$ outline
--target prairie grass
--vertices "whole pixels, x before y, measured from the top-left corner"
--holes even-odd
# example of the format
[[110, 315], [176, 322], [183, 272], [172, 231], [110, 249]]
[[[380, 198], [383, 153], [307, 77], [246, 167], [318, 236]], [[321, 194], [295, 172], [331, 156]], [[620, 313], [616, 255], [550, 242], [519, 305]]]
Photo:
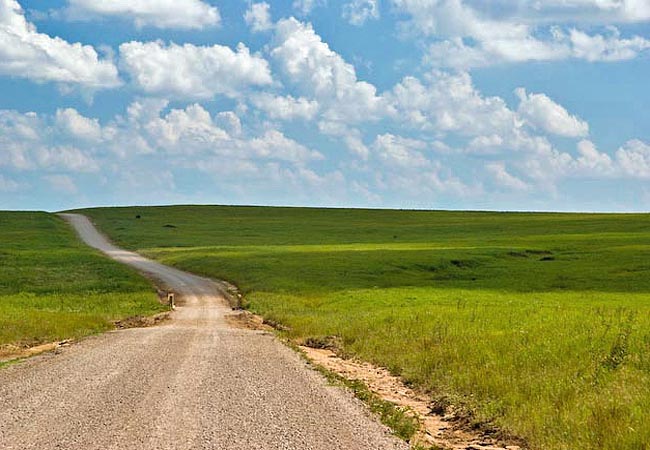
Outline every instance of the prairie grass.
[[116, 242], [161, 261], [194, 272], [235, 282], [245, 293], [248, 308], [290, 328], [286, 335], [298, 339], [338, 336], [346, 353], [379, 364], [430, 392], [439, 402], [462, 406], [475, 423], [490, 424], [526, 440], [532, 449], [650, 449], [650, 215], [440, 212], [189, 206], [185, 207], [95, 209], [86, 211]]
[[148, 315], [162, 310], [155, 293], [149, 283], [134, 272], [110, 260], [82, 244], [69, 226], [56, 216], [38, 212], [0, 212], [0, 310], [0, 345], [30, 346], [53, 341], [79, 337], [104, 331], [113, 327], [112, 321], [135, 315]]

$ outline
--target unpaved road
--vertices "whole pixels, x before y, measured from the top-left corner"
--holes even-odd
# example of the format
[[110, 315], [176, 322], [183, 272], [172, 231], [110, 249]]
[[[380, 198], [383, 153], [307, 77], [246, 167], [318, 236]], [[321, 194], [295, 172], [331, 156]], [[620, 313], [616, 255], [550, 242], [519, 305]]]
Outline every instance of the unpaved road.
[[237, 449], [356, 450], [407, 449], [406, 444], [389, 435], [385, 428], [368, 415], [360, 403], [343, 390], [329, 386], [293, 352], [267, 333], [229, 328], [223, 317], [230, 312], [217, 285], [210, 280], [167, 267], [111, 245], [84, 216], [69, 215], [65, 218], [71, 222], [85, 241], [117, 260], [135, 267], [171, 287], [182, 296], [182, 303], [163, 326], [149, 328], [122, 330], [91, 338], [65, 349], [59, 355], [46, 355], [0, 370], [0, 449], [41, 450], [95, 450]]

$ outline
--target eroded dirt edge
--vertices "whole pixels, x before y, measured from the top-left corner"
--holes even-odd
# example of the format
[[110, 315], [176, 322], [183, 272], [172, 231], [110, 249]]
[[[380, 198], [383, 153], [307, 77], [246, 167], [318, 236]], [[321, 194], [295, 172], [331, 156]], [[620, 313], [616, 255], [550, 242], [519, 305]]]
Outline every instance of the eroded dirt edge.
[[[366, 362], [343, 358], [330, 348], [313, 348], [321, 346], [308, 341], [294, 343], [311, 363], [350, 380], [362, 382], [375, 394], [383, 400], [390, 402], [417, 419], [421, 429], [410, 443], [413, 448], [438, 448], [450, 450], [521, 450], [525, 448], [521, 442], [505, 442], [493, 433], [472, 429], [458, 415], [452, 408], [446, 408], [444, 412], [437, 408], [428, 396], [409, 387], [398, 377], [391, 374], [387, 369], [375, 366]], [[241, 310], [225, 317], [232, 326], [239, 328], [270, 331], [276, 328], [257, 315]]]

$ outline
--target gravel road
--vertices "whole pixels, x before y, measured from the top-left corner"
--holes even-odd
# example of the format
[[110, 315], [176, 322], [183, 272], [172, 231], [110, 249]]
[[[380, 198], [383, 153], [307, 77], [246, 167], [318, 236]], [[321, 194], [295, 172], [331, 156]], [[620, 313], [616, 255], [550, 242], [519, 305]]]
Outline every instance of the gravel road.
[[4, 450], [77, 450], [144, 449], [148, 450], [231, 449], [251, 450], [260, 449], [332, 450], [339, 449], [408, 449], [407, 445], [393, 437], [347, 392], [328, 385], [320, 375], [312, 370], [293, 352], [267, 333], [230, 328], [224, 318], [230, 311], [217, 284], [209, 280], [168, 267], [115, 247], [99, 234], [87, 218], [79, 215], [65, 215], [85, 242], [119, 261], [132, 266], [172, 288], [182, 299], [171, 320], [160, 326], [116, 331], [87, 339], [56, 354], [43, 355], [0, 370], [0, 448]]

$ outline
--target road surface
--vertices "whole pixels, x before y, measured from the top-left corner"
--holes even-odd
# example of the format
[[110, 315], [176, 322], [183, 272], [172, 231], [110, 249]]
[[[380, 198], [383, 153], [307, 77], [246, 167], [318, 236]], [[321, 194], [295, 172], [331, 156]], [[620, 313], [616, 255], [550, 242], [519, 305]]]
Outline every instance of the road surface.
[[65, 215], [84, 241], [119, 261], [134, 267], [173, 289], [183, 299], [170, 320], [157, 327], [121, 330], [90, 338], [65, 349], [59, 354], [43, 355], [0, 370], [0, 448], [4, 450], [148, 450], [233, 449], [358, 450], [407, 449], [407, 445], [393, 437], [347, 392], [328, 385], [320, 375], [307, 367], [297, 354], [280, 343], [268, 333], [230, 328], [224, 318], [230, 311], [217, 284], [209, 280], [162, 265], [116, 247], [100, 234], [85, 216]]

